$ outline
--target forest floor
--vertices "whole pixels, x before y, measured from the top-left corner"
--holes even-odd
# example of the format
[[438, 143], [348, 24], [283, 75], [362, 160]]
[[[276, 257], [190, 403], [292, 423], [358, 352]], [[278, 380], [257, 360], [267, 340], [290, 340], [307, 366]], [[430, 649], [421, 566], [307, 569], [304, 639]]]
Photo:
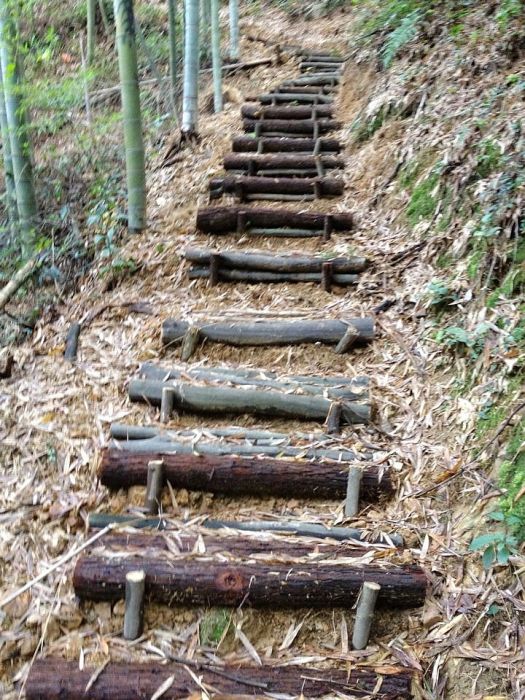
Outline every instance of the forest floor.
[[[347, 660], [403, 665], [418, 670], [420, 698], [524, 697], [522, 630], [524, 557], [513, 556], [514, 568], [483, 569], [478, 555], [467, 548], [495, 494], [492, 480], [469, 462], [469, 441], [476, 431], [476, 404], [454, 391], [459, 376], [466, 373], [433, 339], [423, 295], [435, 274], [433, 251], [394, 215], [407, 203], [389, 198], [389, 212], [371, 205], [376, 195], [384, 195], [385, 178], [400, 142], [394, 123], [363, 146], [356, 144], [349, 127], [363, 107], [377, 78], [374, 68], [349, 61], [337, 105], [337, 118], [346, 125], [338, 135], [345, 145], [345, 193], [339, 200], [302, 205], [300, 209], [350, 210], [356, 214], [356, 230], [326, 243], [312, 239], [300, 244], [300, 251], [364, 254], [372, 263], [355, 290], [327, 293], [309, 285], [221, 285], [210, 290], [205, 281], [188, 282], [181, 252], [190, 244], [213, 247], [218, 242], [195, 233], [196, 208], [207, 205], [208, 178], [219, 173], [233, 135], [240, 134], [240, 103], [244, 96], [261, 93], [298, 72], [297, 59], [287, 55], [283, 64], [228, 77], [226, 87], [235, 98], [220, 115], [202, 114], [200, 142], [182, 149], [173, 167], [152, 169], [148, 177], [149, 227], [143, 234], [126, 239], [121, 253], [137, 262], [137, 271], [110, 288], [95, 270], [86, 276], [77, 294], [63, 301], [57, 317], [40, 319], [32, 339], [14, 349], [15, 373], [0, 387], [2, 463], [0, 506], [1, 600], [86, 540], [88, 511], [122, 512], [143, 500], [143, 488], [112, 494], [97, 483], [97, 460], [112, 421], [156, 424], [157, 410], [128, 403], [126, 385], [143, 360], [177, 361], [177, 352], [160, 346], [160, 324], [168, 316], [186, 319], [296, 315], [323, 318], [366, 314], [387, 298], [396, 304], [377, 318], [377, 339], [372, 345], [341, 357], [325, 346], [260, 349], [203, 344], [192, 361], [250, 366], [302, 374], [314, 373], [366, 375], [372, 379], [377, 425], [345, 430], [345, 446], [371, 442], [384, 448], [384, 462], [397, 475], [397, 495], [389, 501], [363, 510], [352, 526], [402, 533], [408, 545], [397, 560], [423, 565], [431, 584], [424, 610], [380, 613], [370, 646], [361, 653], [347, 650], [351, 611], [279, 612], [239, 609], [228, 614], [229, 629], [214, 653], [222, 659], [254, 658], [236, 631], [240, 629], [263, 661], [345, 664]], [[146, 636], [130, 649], [121, 639], [122, 610], [105, 603], [77, 604], [71, 582], [74, 560], [69, 560], [0, 611], [0, 696], [9, 700], [20, 697], [32, 662], [37, 655], [51, 653], [97, 666], [106, 659], [158, 659], [164, 644], [175, 656], [203, 659], [203, 624], [220, 627], [222, 610], [146, 608]], [[285, 516], [336, 525], [345, 521], [341, 503], [277, 499], [236, 499], [178, 491], [165, 497], [165, 511], [177, 518]], [[337, 13], [314, 23], [291, 17], [272, 7], [242, 19], [243, 34], [258, 35], [267, 40], [347, 52], [344, 28], [352, 16]], [[72, 321], [93, 318], [81, 332], [79, 360], [73, 366], [62, 359], [65, 335]], [[232, 236], [220, 240], [221, 245], [277, 251], [275, 241], [254, 242]], [[273, 55], [271, 47], [244, 39], [242, 55], [247, 60]], [[232, 422], [184, 415], [170, 424], [201, 427]], [[277, 430], [315, 429], [316, 425], [257, 420], [259, 426]], [[483, 437], [490, 457], [497, 457], [498, 445]], [[297, 243], [281, 240], [279, 251], [299, 250]], [[292, 642], [285, 641], [292, 626], [301, 626]], [[129, 304], [143, 304], [144, 314], [130, 311]], [[254, 425], [256, 421], [243, 417], [242, 426]]]

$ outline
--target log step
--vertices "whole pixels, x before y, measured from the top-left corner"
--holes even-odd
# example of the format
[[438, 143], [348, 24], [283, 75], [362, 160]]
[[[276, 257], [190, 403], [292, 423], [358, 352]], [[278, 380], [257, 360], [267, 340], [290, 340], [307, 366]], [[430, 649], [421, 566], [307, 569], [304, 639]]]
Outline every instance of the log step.
[[328, 227], [330, 231], [342, 231], [347, 232], [353, 229], [353, 218], [350, 212], [336, 212], [330, 215], [312, 212], [298, 212], [285, 209], [244, 208], [231, 206], [233, 207], [210, 207], [198, 210], [196, 223], [198, 231], [208, 234], [224, 234], [234, 232], [241, 234], [254, 234], [254, 230], [261, 230], [268, 231], [267, 236], [273, 230], [285, 233], [288, 231], [290, 236], [307, 235], [317, 236], [323, 234], [323, 230]]
[[280, 87], [289, 88], [287, 87], [309, 86], [313, 86], [317, 87], [322, 86], [327, 86], [334, 87], [340, 84], [340, 74], [328, 73], [326, 74], [322, 74], [303, 76], [296, 78], [283, 81]]
[[308, 104], [332, 104], [334, 99], [333, 96], [327, 95], [320, 93], [298, 93], [274, 92], [260, 95], [257, 98], [251, 99], [247, 98], [248, 101], [254, 101], [258, 100], [262, 105], [275, 105], [280, 103], [289, 104], [287, 103]]
[[317, 139], [305, 138], [266, 137], [256, 138], [251, 137], [237, 137], [232, 140], [232, 148], [233, 152], [253, 152], [261, 154], [266, 153], [292, 153], [310, 155], [317, 155], [323, 153], [339, 153], [341, 149], [339, 140], [321, 138]]
[[[268, 391], [261, 389], [242, 389], [211, 386], [197, 386], [183, 382], [164, 382], [136, 379], [129, 382], [128, 393], [130, 400], [156, 405], [161, 405], [162, 391], [168, 384], [172, 394], [173, 410], [191, 413], [207, 413], [223, 415], [256, 415], [293, 418], [303, 420], [326, 421], [332, 403], [330, 399], [319, 396], [284, 394], [280, 391]], [[371, 408], [369, 404], [341, 400], [341, 424], [355, 424], [368, 423], [371, 418]]]
[[317, 609], [340, 607], [351, 608], [356, 601], [364, 581], [380, 584], [381, 588], [378, 599], [378, 607], [406, 609], [420, 607], [425, 601], [427, 582], [425, 574], [419, 566], [411, 565], [394, 566], [358, 563], [354, 564], [345, 559], [338, 563], [332, 562], [268, 563], [233, 559], [229, 561], [210, 556], [167, 556], [163, 552], [160, 556], [146, 555], [141, 557], [115, 558], [92, 555], [81, 556], [77, 561], [73, 576], [74, 591], [79, 598], [98, 601], [116, 601], [124, 597], [126, 574], [140, 567], [146, 574], [146, 596], [149, 601], [174, 606], [219, 606], [234, 607], [245, 605], [256, 608], [286, 609], [307, 607]]
[[312, 178], [268, 177], [230, 176], [210, 179], [209, 185], [210, 199], [220, 198], [225, 194], [234, 194], [240, 202], [260, 199], [267, 200], [283, 201], [294, 200], [303, 201], [326, 197], [334, 197], [342, 195], [344, 190], [344, 181], [333, 178], [324, 177]]
[[281, 273], [221, 268], [214, 274], [210, 273], [210, 268], [205, 266], [193, 266], [188, 273], [189, 280], [202, 279], [209, 279], [212, 286], [220, 282], [226, 282], [256, 284], [288, 283], [292, 284], [303, 283], [321, 284], [326, 291], [331, 291], [333, 285], [343, 287], [357, 284], [360, 276], [353, 274], [347, 274], [329, 273], [330, 283], [326, 286], [326, 278], [321, 272], [303, 273]]
[[224, 157], [223, 166], [226, 171], [236, 171], [241, 174], [255, 175], [282, 176], [288, 173], [295, 175], [303, 175], [307, 177], [323, 176], [327, 170], [336, 169], [344, 169], [345, 161], [341, 158], [330, 156], [304, 156], [291, 154], [279, 155], [239, 155], [233, 154]]
[[[413, 672], [405, 668], [364, 666], [360, 664], [349, 669], [318, 669], [301, 666], [212, 666], [189, 660], [176, 663], [111, 663], [101, 669], [95, 667], [79, 669], [78, 661], [65, 661], [56, 657], [38, 659], [32, 664], [25, 688], [26, 700], [107, 700], [111, 698], [129, 700], [153, 697], [160, 687], [167, 686], [161, 700], [173, 700], [201, 696], [202, 684], [230, 697], [238, 695], [246, 700], [246, 694], [256, 699], [256, 692], [261, 695], [276, 694], [299, 697], [320, 697], [325, 695], [363, 697], [373, 696], [377, 700], [397, 700], [414, 697], [411, 691]], [[194, 668], [190, 674], [187, 668]], [[96, 682], [92, 681], [96, 672]]]
[[243, 121], [243, 130], [247, 133], [254, 133], [256, 137], [263, 135], [261, 134], [276, 136], [289, 136], [295, 134], [299, 136], [308, 135], [312, 135], [316, 139], [319, 135], [324, 134], [340, 129], [342, 126], [341, 122], [328, 118], [324, 119], [262, 119], [261, 120], [244, 118]]
[[241, 114], [242, 118], [254, 120], [309, 120], [332, 118], [334, 110], [332, 105], [292, 106], [259, 106], [248, 104], [244, 104], [241, 109]]
[[[139, 441], [132, 441], [103, 449], [99, 473], [100, 481], [105, 486], [113, 490], [135, 486], [146, 486], [149, 462], [159, 460], [163, 462], [164, 479], [175, 489], [239, 496], [245, 495], [266, 497], [303, 498], [343, 500], [347, 494], [348, 471], [349, 463], [340, 463], [291, 459], [278, 459], [264, 456], [248, 458], [230, 455], [213, 456], [169, 451], [164, 449], [177, 449], [177, 443], [170, 443], [154, 438], [144, 442], [152, 442], [149, 452], [135, 453], [125, 449], [128, 443], [133, 449]], [[393, 486], [390, 476], [382, 467], [368, 466], [362, 468], [360, 495], [363, 502], [372, 502], [383, 496], [392, 494]]]
[[334, 73], [342, 70], [342, 62], [338, 61], [328, 60], [323, 61], [319, 60], [315, 60], [313, 61], [308, 59], [303, 61], [299, 64], [299, 68], [302, 73], [305, 73], [317, 71], [320, 72], [325, 70], [329, 72]]
[[[286, 345], [312, 343], [338, 344], [348, 329], [348, 323], [357, 328], [360, 344], [372, 341], [374, 337], [374, 322], [372, 318], [362, 317], [345, 321], [326, 319], [309, 320], [275, 321], [258, 320], [250, 322], [234, 321], [204, 323], [198, 327], [202, 339], [238, 346]], [[162, 326], [162, 341], [164, 345], [173, 345], [182, 342], [190, 324], [176, 319], [166, 319]]]
[[280, 85], [274, 88], [274, 92], [279, 93], [305, 93], [323, 95], [333, 95], [338, 92], [338, 86], [322, 85], [314, 85], [292, 86]]

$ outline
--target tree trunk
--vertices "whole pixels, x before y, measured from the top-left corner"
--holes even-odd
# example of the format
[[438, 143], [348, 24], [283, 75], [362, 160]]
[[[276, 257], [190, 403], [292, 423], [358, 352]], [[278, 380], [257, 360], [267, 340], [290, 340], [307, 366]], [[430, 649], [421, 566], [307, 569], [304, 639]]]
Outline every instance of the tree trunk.
[[22, 252], [25, 257], [31, 254], [36, 236], [37, 208], [34, 187], [29, 138], [26, 115], [21, 98], [21, 89], [20, 56], [18, 51], [16, 30], [11, 13], [9, 0], [0, 0], [0, 63], [2, 72], [6, 114], [17, 204], [18, 218], [20, 227]]
[[185, 45], [184, 66], [182, 131], [185, 136], [190, 137], [197, 134], [198, 130], [198, 92], [199, 70], [199, 0], [185, 0]]
[[[200, 329], [202, 337], [211, 341], [239, 346], [284, 345], [311, 343], [337, 344], [346, 332], [349, 323], [356, 327], [360, 334], [360, 344], [370, 342], [374, 337], [374, 322], [372, 318], [365, 317], [348, 319], [347, 322], [327, 319], [296, 321], [267, 321], [263, 320], [250, 322], [238, 321], [215, 322], [202, 325]], [[190, 324], [174, 319], [167, 319], [162, 326], [162, 344], [169, 345], [181, 342]]]
[[[252, 695], [257, 691], [266, 697], [271, 693], [297, 697], [320, 697], [325, 695], [363, 697], [373, 696], [375, 700], [398, 700], [412, 697], [411, 686], [414, 673], [409, 669], [380, 666], [376, 669], [372, 666], [352, 666], [350, 670], [308, 668], [304, 666], [255, 666], [249, 665], [213, 666], [199, 665], [189, 659], [187, 663], [111, 663], [101, 670], [94, 667], [79, 670], [78, 661], [64, 661], [58, 658], [49, 657], [37, 660], [32, 664], [25, 689], [26, 700], [94, 700], [151, 698], [162, 686], [169, 684], [162, 696], [162, 700], [178, 700], [201, 695], [203, 683], [221, 693]], [[189, 674], [184, 665], [195, 668], [195, 673]], [[96, 683], [92, 680], [97, 670]]]
[[213, 79], [214, 91], [214, 109], [215, 113], [221, 112], [223, 108], [222, 77], [222, 66], [221, 61], [220, 38], [219, 9], [219, 0], [205, 0], [210, 2], [211, 20], [211, 34], [212, 56]]
[[317, 144], [318, 144], [319, 153], [333, 152], [338, 154], [341, 150], [340, 141], [333, 139], [288, 138], [279, 138], [265, 137], [257, 138], [240, 136], [232, 139], [232, 148], [233, 152], [281, 153], [288, 152], [302, 153], [309, 155], [313, 154]]
[[[356, 601], [362, 584], [366, 581], [380, 584], [381, 588], [377, 606], [403, 609], [419, 607], [424, 603], [427, 583], [423, 570], [417, 566], [358, 565], [325, 563], [319, 564], [308, 562], [294, 564], [273, 562], [269, 565], [264, 562], [220, 561], [206, 556], [201, 559], [142, 556], [139, 564], [146, 574], [146, 596], [149, 601], [174, 606], [245, 606], [270, 609], [305, 608], [322, 609], [338, 607], [351, 608]], [[81, 599], [115, 601], [123, 598], [126, 574], [137, 567], [136, 558], [114, 559], [94, 555], [79, 557], [72, 577], [76, 595]]]
[[86, 61], [88, 66], [91, 66], [94, 60], [96, 41], [96, 4], [97, 0], [86, 0], [87, 4], [86, 13], [87, 11], [87, 27], [86, 31], [87, 35]]
[[[283, 228], [310, 230], [318, 235], [322, 234], [327, 215], [323, 213], [309, 212], [300, 212], [283, 209], [246, 208], [234, 206], [230, 207], [214, 207], [202, 208], [198, 210], [196, 224], [199, 231], [209, 234], [224, 234], [238, 230], [239, 215], [244, 219], [243, 224], [247, 232], [250, 227]], [[353, 227], [353, 215], [348, 212], [334, 212], [331, 216], [333, 231], [350, 231]], [[239, 232], [244, 234], [244, 229]]]
[[255, 195], [264, 196], [282, 195], [299, 198], [308, 197], [312, 198], [341, 196], [344, 191], [344, 184], [343, 180], [328, 177], [314, 178], [302, 178], [280, 177], [270, 178], [266, 177], [234, 176], [224, 176], [226, 177], [212, 178], [209, 183], [210, 198], [215, 199], [227, 193], [238, 195], [241, 199]]
[[230, 41], [229, 56], [232, 61], [238, 61], [240, 57], [239, 26], [239, 0], [229, 0], [229, 15]]
[[169, 58], [169, 62], [170, 80], [172, 96], [172, 103], [177, 111], [177, 96], [178, 60], [177, 22], [177, 0], [167, 0], [168, 10]]
[[232, 170], [243, 171], [255, 175], [264, 169], [270, 174], [273, 170], [280, 169], [310, 170], [317, 174], [319, 167], [322, 171], [330, 169], [343, 169], [345, 166], [345, 162], [342, 158], [338, 158], [330, 156], [321, 156], [291, 155], [287, 154], [281, 155], [262, 155], [250, 156], [232, 154], [225, 156], [223, 162], [224, 170]]
[[[240, 389], [220, 387], [203, 387], [181, 382], [171, 383], [174, 393], [174, 409], [186, 412], [196, 413], [264, 415], [274, 417], [280, 416], [305, 420], [325, 420], [331, 404], [331, 400], [318, 396], [306, 396], [254, 389]], [[131, 401], [141, 401], [149, 404], [160, 405], [162, 390], [166, 383], [139, 379], [130, 381], [128, 388], [128, 394]], [[342, 421], [349, 424], [369, 422], [371, 415], [370, 405], [349, 402], [343, 402]]]
[[128, 201], [128, 229], [133, 232], [138, 232], [144, 229], [146, 225], [146, 202], [145, 161], [142, 128], [135, 33], [135, 24], [133, 8], [133, 0], [114, 0], [114, 7], [117, 45], [121, 86], [121, 94], [126, 156], [126, 166]]
[[5, 105], [3, 77], [0, 63], [0, 125], [1, 131], [5, 186], [6, 190], [6, 207], [12, 235], [14, 236], [17, 232], [18, 214], [14, 173], [13, 168], [9, 130]]
[[294, 119], [290, 120], [284, 119], [273, 119], [261, 120], [243, 119], [243, 128], [246, 133], [260, 132], [260, 134], [302, 134], [309, 135], [317, 133], [322, 134], [341, 129], [342, 123], [328, 117], [327, 119]]
[[[165, 481], [170, 483], [173, 488], [224, 494], [234, 497], [245, 495], [267, 497], [343, 500], [347, 494], [348, 463], [334, 463], [314, 461], [277, 459], [265, 457], [208, 456], [189, 454], [155, 452], [138, 454], [115, 448], [104, 448], [99, 475], [102, 484], [113, 490], [140, 485], [145, 487], [147, 480], [148, 462], [162, 459]], [[393, 490], [391, 479], [381, 469], [372, 466], [363, 468], [359, 500], [375, 501], [382, 495], [391, 494]]]
[[264, 106], [260, 107], [254, 105], [246, 104], [241, 107], [241, 117], [254, 120], [260, 119], [269, 120], [302, 120], [327, 118], [332, 118], [334, 111], [332, 105], [294, 106]]

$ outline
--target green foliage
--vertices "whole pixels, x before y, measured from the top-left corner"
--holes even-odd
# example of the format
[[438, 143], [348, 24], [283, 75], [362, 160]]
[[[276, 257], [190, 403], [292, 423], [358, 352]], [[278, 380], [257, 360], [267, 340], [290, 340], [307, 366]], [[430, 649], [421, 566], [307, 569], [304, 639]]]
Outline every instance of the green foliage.
[[500, 5], [496, 14], [496, 18], [500, 27], [505, 30], [511, 22], [516, 19], [523, 16], [524, 11], [523, 4], [523, 0], [500, 0]]
[[517, 553], [518, 542], [518, 538], [511, 533], [510, 529], [514, 527], [518, 519], [512, 516], [507, 518], [503, 513], [498, 512], [491, 514], [492, 519], [502, 521], [507, 524], [509, 529], [487, 533], [476, 537], [472, 541], [469, 548], [472, 551], [478, 551], [483, 550], [482, 561], [485, 568], [489, 568], [494, 565], [506, 565], [511, 554]]
[[386, 42], [380, 52], [382, 63], [384, 68], [388, 68], [403, 47], [417, 36], [419, 25], [425, 13], [421, 8], [417, 8], [402, 18], [399, 24], [389, 35]]
[[352, 129], [354, 132], [357, 143], [363, 143], [373, 136], [374, 133], [381, 128], [387, 118], [388, 110], [383, 106], [372, 118], [366, 120], [364, 116], [360, 116], [356, 118], [352, 125]]
[[229, 610], [224, 608], [215, 608], [205, 613], [201, 620], [199, 629], [200, 633], [200, 642], [204, 645], [217, 645], [225, 634], [229, 627], [231, 619], [231, 614]]
[[450, 304], [457, 299], [457, 294], [452, 290], [450, 285], [446, 281], [437, 279], [439, 280], [434, 280], [428, 285], [426, 295], [428, 301], [428, 305], [435, 308], [440, 308]]
[[477, 176], [482, 179], [486, 178], [494, 172], [501, 164], [501, 159], [502, 155], [500, 147], [493, 141], [489, 139], [485, 139], [481, 144], [480, 152], [478, 156], [476, 171]]
[[407, 207], [406, 214], [407, 219], [413, 227], [422, 220], [428, 219], [434, 214], [438, 202], [436, 192], [439, 185], [439, 173], [433, 172], [416, 186], [412, 193], [410, 201]]
[[489, 327], [485, 324], [481, 323], [472, 331], [468, 331], [458, 326], [448, 326], [438, 331], [436, 335], [436, 341], [453, 350], [465, 353], [465, 351], [472, 360], [478, 357], [483, 348]]

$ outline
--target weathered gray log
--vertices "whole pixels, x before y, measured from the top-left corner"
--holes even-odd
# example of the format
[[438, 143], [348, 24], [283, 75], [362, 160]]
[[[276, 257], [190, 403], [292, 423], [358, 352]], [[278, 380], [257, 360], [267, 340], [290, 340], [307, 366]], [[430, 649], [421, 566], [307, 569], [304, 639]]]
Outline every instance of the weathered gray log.
[[[314, 231], [318, 236], [322, 233], [327, 214], [314, 212], [298, 212], [285, 209], [274, 209], [234, 207], [210, 207], [198, 210], [196, 223], [199, 230], [204, 233], [220, 234], [235, 231], [238, 226], [239, 215], [244, 215], [246, 230], [252, 227], [280, 228], [301, 229]], [[350, 231], [353, 227], [353, 215], [348, 212], [334, 212], [331, 216], [333, 231]]]
[[[110, 436], [117, 440], [142, 440], [165, 435], [167, 439], [178, 439], [184, 437], [191, 437], [196, 440], [205, 437], [210, 437], [240, 439], [265, 445], [278, 443], [290, 443], [292, 438], [289, 434], [265, 430], [251, 429], [245, 429], [241, 427], [225, 427], [205, 426], [201, 428], [170, 430], [165, 430], [150, 426], [141, 426], [118, 423], [112, 423], [110, 427]], [[293, 431], [293, 438], [299, 440], [303, 439], [311, 442], [328, 441], [333, 441], [332, 437], [324, 433], [317, 432], [307, 433]]]
[[323, 380], [330, 378], [315, 376], [307, 377], [291, 375], [280, 378], [276, 373], [268, 372], [261, 370], [249, 370], [214, 367], [166, 368], [150, 363], [142, 363], [139, 372], [141, 378], [165, 382], [190, 378], [215, 383], [242, 386], [265, 387], [287, 392], [294, 391], [305, 394], [322, 395], [328, 398], [342, 398], [353, 401], [368, 400], [369, 396], [369, 381], [367, 377], [360, 376], [352, 378], [348, 377], [331, 378], [330, 384]]
[[324, 69], [327, 69], [335, 72], [341, 68], [341, 61], [335, 61], [326, 59], [328, 60], [323, 61], [317, 60], [313, 61], [311, 60], [305, 60], [299, 64], [299, 69], [302, 71], [311, 70], [315, 69], [320, 71]]
[[334, 99], [333, 96], [323, 94], [292, 92], [287, 93], [283, 92], [273, 92], [260, 95], [257, 99], [262, 105], [285, 103], [312, 104], [332, 104]]
[[[323, 449], [315, 447], [303, 447], [284, 445], [271, 441], [264, 443], [259, 441], [255, 444], [223, 442], [218, 441], [208, 442], [202, 440], [188, 441], [181, 440], [178, 434], [173, 435], [171, 431], [165, 431], [151, 438], [128, 440], [110, 443], [110, 446], [126, 452], [141, 454], [155, 452], [166, 454], [172, 452], [189, 455], [230, 455], [275, 457], [279, 456], [309, 459], [328, 459], [339, 463], [343, 461], [352, 461], [356, 459], [356, 454], [348, 449]], [[364, 453], [360, 458], [369, 459], [369, 453]]]
[[298, 172], [303, 171], [316, 173], [319, 163], [325, 170], [336, 169], [342, 169], [346, 166], [343, 159], [330, 156], [320, 156], [316, 157], [312, 156], [288, 154], [282, 155], [254, 155], [252, 156], [232, 154], [225, 157], [223, 161], [224, 170], [245, 172], [251, 175], [255, 175], [263, 171], [270, 173], [275, 170], [293, 170]]
[[253, 136], [242, 136], [232, 139], [232, 152], [239, 152], [280, 153], [293, 152], [297, 153], [312, 154], [315, 148], [317, 141], [319, 142], [319, 153], [338, 153], [342, 150], [339, 140], [322, 138], [316, 140], [311, 138], [289, 138], [283, 137], [279, 138], [267, 137], [254, 138]]
[[319, 697], [323, 696], [372, 697], [376, 700], [397, 700], [413, 698], [411, 690], [413, 673], [410, 669], [379, 666], [354, 666], [349, 670], [308, 668], [304, 666], [260, 666], [246, 665], [214, 666], [182, 660], [178, 663], [111, 663], [103, 667], [86, 667], [80, 671], [78, 661], [65, 661], [59, 658], [49, 657], [37, 660], [32, 664], [25, 689], [25, 700], [143, 700], [152, 698], [163, 685], [167, 688], [162, 694], [162, 700], [180, 700], [201, 696], [203, 686], [214, 689], [211, 698], [223, 693], [221, 700], [232, 700], [236, 696], [243, 700], [249, 696], [256, 700], [262, 700], [257, 695], [267, 697]]
[[[317, 523], [310, 523], [303, 521], [230, 521], [207, 519], [201, 523], [201, 527], [213, 530], [270, 533], [278, 534], [283, 533], [291, 534], [297, 537], [305, 537], [319, 539], [328, 539], [340, 542], [351, 540], [368, 544], [402, 548], [405, 544], [401, 535], [381, 533], [374, 536], [367, 532], [353, 528], [341, 527], [327, 527]], [[137, 529], [146, 529], [151, 528], [162, 531], [178, 530], [178, 526], [163, 517], [146, 518], [142, 516], [101, 513], [90, 513], [88, 517], [88, 524], [91, 529], [102, 529], [111, 525], [120, 525]]]
[[209, 182], [210, 199], [219, 198], [228, 193], [237, 195], [240, 199], [254, 195], [292, 195], [298, 197], [308, 196], [317, 197], [334, 197], [342, 195], [344, 190], [344, 181], [326, 177], [317, 178], [266, 177], [231, 176], [212, 178]]
[[[258, 320], [250, 322], [240, 321], [229, 321], [209, 323], [204, 323], [201, 327], [201, 336], [209, 341], [238, 346], [283, 345], [314, 343], [337, 344], [346, 332], [349, 323], [356, 327], [360, 334], [359, 344], [370, 342], [374, 337], [374, 319], [366, 317], [349, 319], [347, 323], [340, 320], [323, 319], [309, 320], [274, 321]], [[166, 319], [162, 326], [162, 341], [165, 346], [180, 343], [188, 327], [189, 323], [173, 319]]]
[[337, 93], [339, 88], [336, 86], [325, 85], [311, 86], [293, 86], [281, 85], [274, 88], [274, 92], [291, 94], [295, 93], [300, 94], [313, 94], [330, 95], [334, 96], [335, 93]]
[[[113, 447], [103, 449], [99, 475], [101, 483], [113, 490], [147, 484], [149, 463], [161, 461], [163, 484], [169, 482], [173, 488], [238, 496], [242, 495], [307, 498], [341, 500], [346, 497], [349, 465], [345, 463], [282, 459], [263, 456], [253, 457], [244, 457], [228, 455], [209, 456], [162, 451], [162, 443], [157, 442], [150, 453], [135, 453]], [[380, 467], [355, 467], [362, 470], [360, 495], [362, 501], [375, 501], [381, 496], [393, 493], [393, 485], [389, 474]]]
[[[322, 282], [322, 274], [313, 272], [311, 273], [297, 273], [293, 272], [281, 273], [270, 272], [251, 270], [227, 269], [220, 269], [218, 277], [220, 281], [229, 282], [242, 282], [254, 284], [267, 283], [314, 283], [318, 284]], [[346, 286], [359, 283], [359, 276], [352, 274], [333, 274], [332, 279], [333, 285]], [[210, 269], [205, 267], [192, 267], [188, 272], [189, 279], [208, 279], [210, 276]]]
[[270, 134], [288, 135], [293, 134], [307, 135], [320, 134], [325, 134], [340, 129], [342, 126], [341, 122], [329, 118], [323, 119], [297, 119], [293, 120], [283, 119], [277, 119], [255, 120], [245, 118], [243, 121], [243, 130], [247, 133], [253, 133], [257, 132], [257, 135]]
[[314, 54], [304, 54], [303, 59], [309, 62], [322, 63], [328, 61], [328, 62], [341, 64], [345, 63], [347, 59], [343, 57], [334, 54], [326, 53], [316, 53]]
[[283, 81], [281, 85], [282, 87], [315, 86], [323, 86], [327, 85], [334, 86], [339, 84], [341, 75], [338, 73], [329, 73], [325, 74], [321, 74], [306, 76], [301, 76], [301, 77]]
[[254, 120], [299, 120], [320, 119], [333, 118], [334, 109], [332, 105], [302, 106], [259, 106], [250, 104], [242, 105], [241, 112], [242, 118]]
[[[241, 389], [212, 386], [197, 386], [182, 382], [173, 382], [174, 400], [174, 409], [192, 413], [243, 414], [291, 417], [304, 420], [325, 420], [330, 406], [330, 400], [319, 396], [307, 396], [255, 389]], [[129, 383], [128, 394], [131, 401], [141, 401], [149, 404], [160, 405], [164, 382], [136, 379]], [[371, 417], [371, 405], [344, 401], [342, 407], [342, 421], [349, 424], [370, 422]]]

